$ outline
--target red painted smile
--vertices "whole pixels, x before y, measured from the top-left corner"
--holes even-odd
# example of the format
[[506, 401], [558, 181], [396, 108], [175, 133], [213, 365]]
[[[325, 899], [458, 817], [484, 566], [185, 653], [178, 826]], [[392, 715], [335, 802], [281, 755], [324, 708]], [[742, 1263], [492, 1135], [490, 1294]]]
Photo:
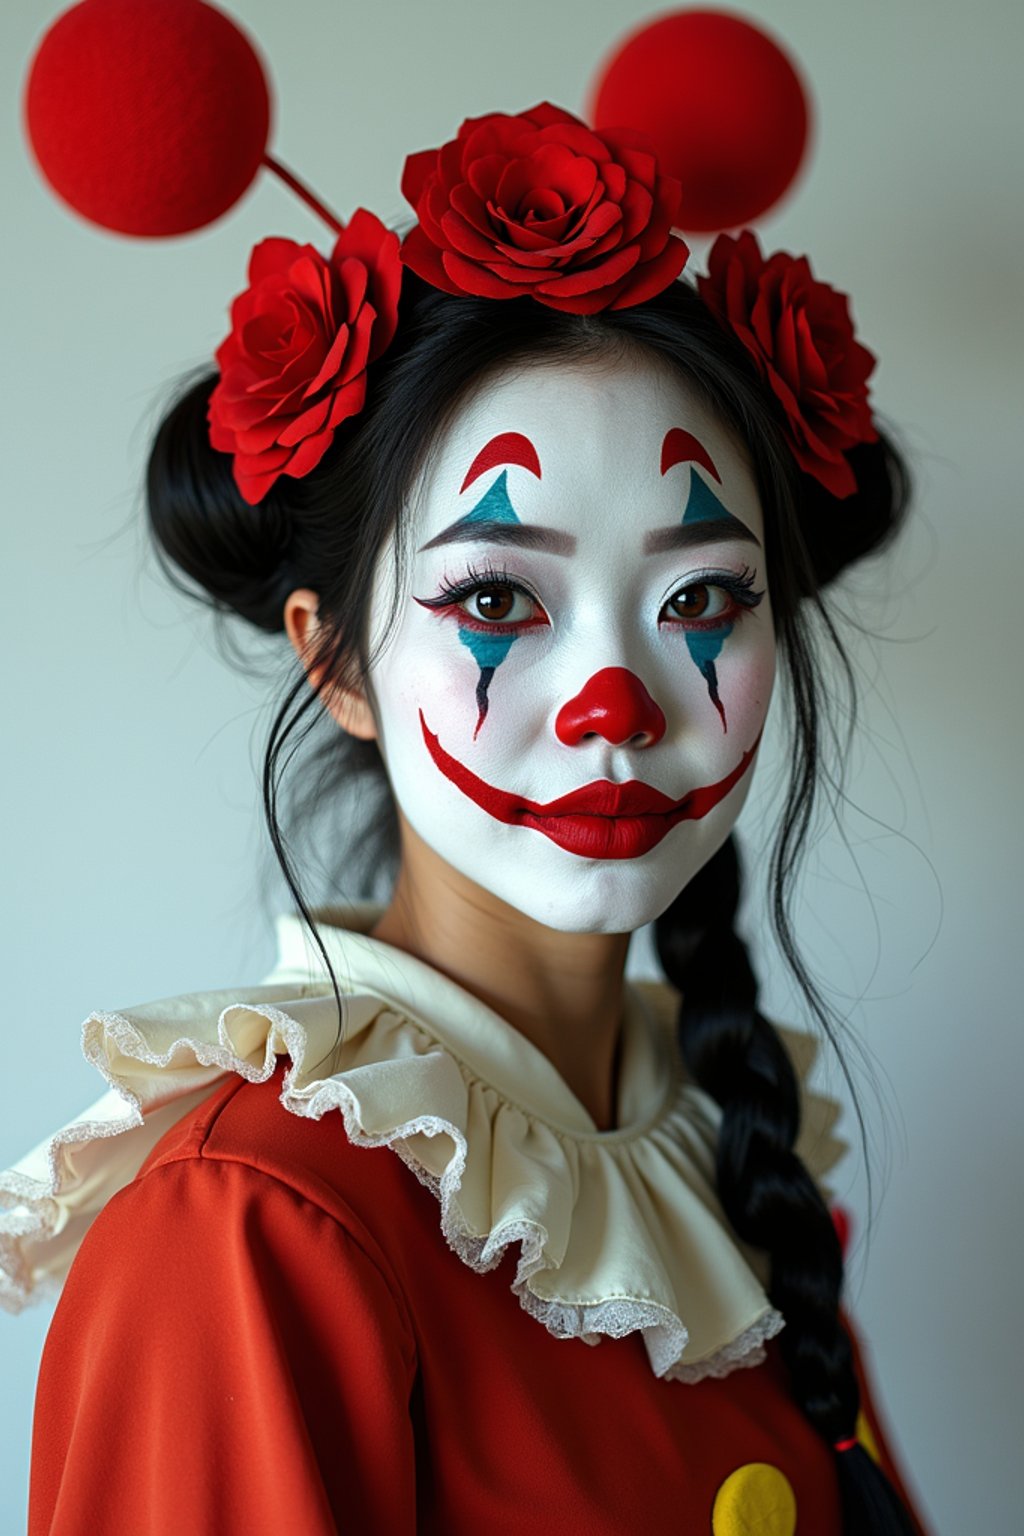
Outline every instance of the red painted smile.
[[436, 734], [430, 731], [420, 710], [421, 729], [429, 752], [440, 771], [469, 798], [499, 821], [540, 830], [560, 847], [586, 857], [603, 859], [632, 858], [648, 852], [680, 821], [701, 819], [735, 787], [752, 763], [760, 741], [760, 735], [732, 772], [716, 784], [698, 788], [676, 801], [636, 779], [620, 784], [601, 779], [545, 804], [507, 793], [485, 782], [444, 750]]

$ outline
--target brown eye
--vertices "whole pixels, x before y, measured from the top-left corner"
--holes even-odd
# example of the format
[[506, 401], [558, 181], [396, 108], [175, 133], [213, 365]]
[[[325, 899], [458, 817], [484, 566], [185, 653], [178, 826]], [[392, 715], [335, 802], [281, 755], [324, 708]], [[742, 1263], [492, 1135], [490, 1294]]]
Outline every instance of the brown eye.
[[499, 621], [506, 620], [514, 604], [516, 595], [511, 589], [498, 586], [481, 587], [473, 596], [479, 617]]
[[670, 601], [682, 618], [694, 618], [703, 616], [709, 607], [710, 599], [709, 589], [707, 585], [701, 584], [683, 589], [673, 597]]
[[680, 620], [714, 619], [723, 616], [730, 607], [729, 595], [722, 587], [711, 583], [695, 583], [680, 590], [669, 601], [669, 605]]

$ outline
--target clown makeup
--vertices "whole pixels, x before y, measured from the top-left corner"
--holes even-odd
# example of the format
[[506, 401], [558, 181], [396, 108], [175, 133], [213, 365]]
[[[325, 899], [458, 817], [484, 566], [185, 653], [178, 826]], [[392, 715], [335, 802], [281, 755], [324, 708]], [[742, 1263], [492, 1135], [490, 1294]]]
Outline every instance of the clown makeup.
[[[629, 932], [659, 915], [727, 837], [746, 798], [774, 679], [775, 642], [765, 568], [763, 519], [753, 477], [733, 437], [666, 364], [635, 360], [523, 365], [479, 383], [442, 435], [406, 507], [413, 554], [395, 630], [370, 672], [370, 700], [391, 785], [404, 816], [423, 841], [463, 875], [542, 924], [568, 932]], [[395, 598], [391, 549], [379, 563], [370, 624], [376, 637]]]

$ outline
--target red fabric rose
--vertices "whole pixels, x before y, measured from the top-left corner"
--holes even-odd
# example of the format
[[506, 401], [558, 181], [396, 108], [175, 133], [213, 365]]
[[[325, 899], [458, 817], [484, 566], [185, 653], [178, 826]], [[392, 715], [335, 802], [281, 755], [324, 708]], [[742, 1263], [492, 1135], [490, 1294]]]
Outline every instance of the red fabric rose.
[[360, 208], [338, 236], [329, 261], [313, 247], [282, 238], [263, 239], [252, 251], [248, 270], [249, 287], [234, 300], [231, 309], [232, 330], [215, 354], [222, 375], [211, 394], [208, 412], [211, 445], [216, 449], [234, 454], [233, 473], [243, 499], [256, 505], [282, 474], [300, 478], [320, 463], [340, 422], [363, 409], [367, 366], [385, 351], [395, 332], [402, 271], [398, 238], [371, 213]]
[[666, 288], [682, 269], [690, 252], [684, 242], [670, 233], [680, 200], [680, 182], [658, 171], [655, 155], [642, 135], [622, 128], [595, 134], [578, 119], [546, 102], [516, 116], [497, 114], [464, 121], [456, 137], [437, 150], [422, 151], [406, 158], [401, 190], [417, 212], [419, 223], [402, 242], [402, 260], [423, 279], [446, 292], [505, 299], [526, 295], [552, 308], [581, 314], [634, 305]]
[[736, 332], [785, 410], [790, 444], [799, 465], [840, 499], [856, 491], [856, 480], [843, 452], [855, 444], [876, 440], [866, 384], [876, 362], [874, 355], [856, 341], [848, 307], [848, 296], [813, 278], [807, 258], [778, 252], [766, 260], [752, 231], [745, 230], [737, 238], [719, 234], [709, 252], [709, 276], [696, 279], [699, 292], [722, 323]]

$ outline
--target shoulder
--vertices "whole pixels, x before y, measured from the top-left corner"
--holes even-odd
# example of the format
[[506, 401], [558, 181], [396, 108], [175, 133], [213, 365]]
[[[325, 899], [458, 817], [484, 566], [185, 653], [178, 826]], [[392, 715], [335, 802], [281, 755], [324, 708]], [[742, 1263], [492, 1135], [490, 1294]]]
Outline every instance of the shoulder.
[[420, 1187], [387, 1147], [360, 1147], [351, 1143], [340, 1113], [328, 1113], [319, 1118], [305, 1117], [284, 1106], [281, 1095], [290, 1062], [282, 1057], [266, 1080], [253, 1082], [233, 1075], [173, 1124], [150, 1151], [132, 1183], [139, 1185], [176, 1179], [189, 1185], [191, 1210], [206, 1191], [219, 1200], [226, 1189], [234, 1189], [237, 1198], [305, 1212], [306, 1224], [332, 1223], [376, 1267], [398, 1300], [402, 1290], [382, 1236], [401, 1222], [401, 1212]]
[[[418, 1370], [418, 1345], [405, 1297], [375, 1237], [339, 1195], [319, 1184], [304, 1147], [291, 1145], [290, 1116], [277, 1104], [274, 1079], [255, 1084], [234, 1079], [221, 1083], [162, 1136], [133, 1178], [104, 1203], [76, 1251], [47, 1335], [37, 1387], [33, 1460], [34, 1530], [78, 1532], [85, 1508], [89, 1529], [167, 1533], [185, 1530], [336, 1530], [335, 1513], [343, 1508], [368, 1529], [375, 1510], [410, 1509], [415, 1483], [408, 1406]], [[412, 1529], [405, 1512], [388, 1529]], [[310, 1124], [313, 1140], [328, 1127]]]
[[181, 1363], [187, 1346], [195, 1368], [232, 1374], [242, 1357], [280, 1350], [281, 1360], [264, 1359], [258, 1370], [263, 1380], [302, 1357], [314, 1338], [323, 1360], [334, 1360], [340, 1372], [357, 1357], [405, 1390], [416, 1372], [418, 1351], [408, 1295], [374, 1228], [344, 1196], [345, 1175], [325, 1179], [316, 1148], [330, 1141], [340, 1170], [347, 1146], [339, 1117], [305, 1124], [281, 1109], [274, 1090], [278, 1075], [262, 1084], [227, 1081], [173, 1125], [131, 1180], [106, 1201], [79, 1243], [57, 1304], [50, 1352], [83, 1368], [104, 1340], [117, 1339], [133, 1358], [135, 1348]]

